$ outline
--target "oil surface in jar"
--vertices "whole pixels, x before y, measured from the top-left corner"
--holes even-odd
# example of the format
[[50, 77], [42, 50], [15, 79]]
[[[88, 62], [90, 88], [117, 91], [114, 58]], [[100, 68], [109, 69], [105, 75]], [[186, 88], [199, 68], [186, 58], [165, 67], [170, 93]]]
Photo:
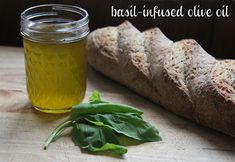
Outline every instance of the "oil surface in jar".
[[28, 40], [29, 39], [23, 39], [25, 54], [25, 59], [27, 86], [28, 95], [32, 105], [41, 111], [51, 113], [63, 113], [69, 111], [72, 106], [81, 102], [85, 94], [86, 86], [86, 63], [85, 44], [85, 40], [81, 40], [73, 43], [51, 44], [41, 43]]

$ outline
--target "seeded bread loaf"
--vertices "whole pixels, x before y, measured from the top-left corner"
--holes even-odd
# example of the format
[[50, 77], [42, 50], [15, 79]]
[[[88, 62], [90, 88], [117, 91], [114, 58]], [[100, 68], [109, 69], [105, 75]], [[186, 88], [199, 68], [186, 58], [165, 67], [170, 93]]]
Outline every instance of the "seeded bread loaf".
[[93, 68], [114, 80], [128, 87], [139, 94], [161, 105], [174, 113], [214, 129], [235, 137], [235, 60], [217, 60], [206, 52], [195, 40], [189, 39], [173, 42], [164, 35], [159, 28], [150, 29], [143, 32], [138, 31], [130, 22], [126, 21], [116, 27], [109, 27], [98, 29], [90, 34], [87, 40], [88, 62]]

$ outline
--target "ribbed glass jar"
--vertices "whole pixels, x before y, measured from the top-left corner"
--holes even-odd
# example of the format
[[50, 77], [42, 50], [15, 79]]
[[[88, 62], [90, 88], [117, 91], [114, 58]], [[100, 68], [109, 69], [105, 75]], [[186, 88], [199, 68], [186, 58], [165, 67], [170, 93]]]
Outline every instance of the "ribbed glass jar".
[[64, 113], [70, 111], [72, 106], [80, 103], [85, 95], [86, 87], [86, 65], [85, 38], [89, 33], [89, 29], [88, 25], [89, 21], [88, 13], [83, 9], [76, 6], [57, 4], [46, 4], [44, 5], [35, 6], [25, 10], [21, 15], [21, 32], [23, 39], [25, 61], [26, 77], [27, 89], [29, 98], [33, 106], [40, 111], [50, 113]]

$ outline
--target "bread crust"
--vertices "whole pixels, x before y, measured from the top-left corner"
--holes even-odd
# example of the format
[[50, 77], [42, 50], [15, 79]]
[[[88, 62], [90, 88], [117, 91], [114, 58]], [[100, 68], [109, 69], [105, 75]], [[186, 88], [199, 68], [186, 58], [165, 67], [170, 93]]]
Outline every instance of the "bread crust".
[[88, 62], [93, 68], [114, 80], [124, 85], [143, 96], [162, 106], [172, 112], [179, 115], [208, 127], [218, 130], [231, 136], [235, 137], [235, 60], [217, 60], [206, 52], [195, 40], [189, 39], [173, 42], [164, 35], [158, 27], [141, 32], [126, 20], [125, 22], [116, 27], [109, 27], [98, 29], [90, 34], [87, 39], [87, 44]]

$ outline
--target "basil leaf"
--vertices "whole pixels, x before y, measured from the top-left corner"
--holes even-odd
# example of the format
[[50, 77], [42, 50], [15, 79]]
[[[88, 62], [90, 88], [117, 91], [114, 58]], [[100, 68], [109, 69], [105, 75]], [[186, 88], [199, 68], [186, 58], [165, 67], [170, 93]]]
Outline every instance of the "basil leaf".
[[156, 128], [148, 123], [142, 119], [132, 114], [125, 113], [115, 113], [111, 114], [103, 114], [87, 115], [82, 118], [93, 124], [97, 126], [104, 126], [104, 125], [110, 128], [116, 132], [122, 134], [131, 138], [145, 142], [160, 141], [161, 139], [159, 132]]
[[101, 101], [101, 99], [100, 95], [98, 91], [94, 90], [92, 94], [89, 98], [89, 102], [92, 103], [90, 102]]
[[132, 113], [139, 114], [139, 115], [143, 114], [143, 111], [140, 110], [131, 106], [126, 105], [122, 104], [106, 103], [101, 103], [93, 104], [87, 103], [83, 103], [75, 106], [73, 106], [70, 117], [72, 119], [76, 118], [89, 114], [94, 114], [115, 113], [115, 112], [122, 113]]
[[93, 104], [102, 103], [107, 103], [109, 102], [103, 101], [101, 100], [100, 93], [98, 91], [94, 90], [92, 93], [92, 94], [89, 98], [89, 103]]
[[105, 101], [102, 101], [100, 95], [98, 91], [94, 90], [92, 93], [92, 94], [89, 98], [89, 103], [93, 104], [100, 103], [109, 103]]
[[75, 144], [76, 145], [87, 151], [91, 152], [95, 152], [106, 151], [114, 153], [121, 155], [127, 153], [127, 148], [123, 146], [120, 145], [118, 140], [117, 140], [116, 136], [112, 130], [113, 129], [111, 129], [107, 127], [102, 127], [93, 125], [89, 125], [84, 123], [75, 123], [73, 128], [72, 135], [72, 139]]
[[[129, 105], [110, 103], [101, 100], [100, 95], [98, 91], [94, 91], [90, 97], [89, 103], [85, 103], [73, 106], [70, 116], [62, 123], [55, 128], [50, 135], [47, 140], [44, 146], [46, 150], [50, 143], [56, 140], [61, 134], [64, 130], [70, 127], [73, 127], [72, 135], [72, 139], [75, 144], [79, 146], [83, 149], [90, 152], [109, 152], [121, 155], [127, 153], [127, 148], [121, 145], [135, 144], [139, 144], [143, 142], [157, 141], [162, 140], [157, 129], [148, 123], [143, 120], [141, 116], [144, 112]], [[120, 140], [123, 143], [119, 143]]]

